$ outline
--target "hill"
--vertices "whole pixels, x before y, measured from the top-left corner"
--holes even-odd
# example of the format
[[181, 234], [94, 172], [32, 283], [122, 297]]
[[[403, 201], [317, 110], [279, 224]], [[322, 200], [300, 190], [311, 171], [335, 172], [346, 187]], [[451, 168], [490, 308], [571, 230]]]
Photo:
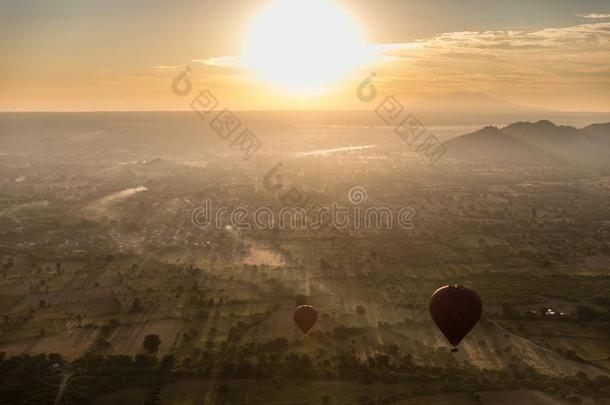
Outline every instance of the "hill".
[[610, 123], [604, 123], [602, 124], [593, 124], [586, 127], [581, 130], [591, 141], [598, 145], [602, 145], [610, 148]]
[[465, 160], [490, 160], [516, 162], [533, 164], [538, 163], [551, 163], [557, 160], [556, 158], [524, 141], [510, 135], [493, 126], [488, 126], [480, 130], [454, 138], [446, 142], [448, 156]]
[[520, 163], [542, 164], [554, 162], [563, 162], [582, 165], [606, 165], [608, 153], [610, 152], [610, 124], [593, 124], [581, 129], [570, 126], [557, 125], [547, 120], [543, 120], [536, 122], [516, 122], [500, 129], [490, 126], [475, 132], [454, 138], [445, 143], [447, 147], [449, 157], [467, 160], [475, 159], [505, 161]]

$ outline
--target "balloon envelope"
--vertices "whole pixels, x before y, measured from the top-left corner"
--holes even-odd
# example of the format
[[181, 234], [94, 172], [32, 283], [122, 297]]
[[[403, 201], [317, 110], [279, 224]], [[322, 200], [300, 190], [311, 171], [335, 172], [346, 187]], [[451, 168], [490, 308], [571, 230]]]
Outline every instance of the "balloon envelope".
[[308, 305], [301, 305], [296, 308], [293, 315], [295, 322], [301, 330], [305, 334], [312, 328], [315, 323], [317, 319], [317, 312], [312, 306]]
[[435, 291], [430, 300], [429, 308], [433, 319], [436, 324], [441, 331], [454, 348], [452, 351], [457, 351], [457, 346], [476, 324], [481, 316], [482, 310], [482, 303], [480, 297], [472, 290], [466, 287], [459, 285], [443, 286]]

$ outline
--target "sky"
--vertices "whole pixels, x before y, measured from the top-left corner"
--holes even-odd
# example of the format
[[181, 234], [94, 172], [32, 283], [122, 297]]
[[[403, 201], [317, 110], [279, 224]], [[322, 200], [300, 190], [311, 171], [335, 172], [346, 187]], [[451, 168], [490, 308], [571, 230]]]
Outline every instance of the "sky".
[[[368, 108], [355, 95], [355, 88], [373, 71], [378, 91], [395, 95], [406, 103], [457, 91], [482, 92], [518, 105], [561, 111], [610, 111], [610, 2], [606, 0], [528, 0], [498, 1], [466, 0], [224, 0], [220, 1], [196, 0], [0, 0], [0, 111], [181, 110], [189, 109], [190, 98], [178, 96], [171, 91], [172, 80], [189, 65], [189, 77], [195, 90], [209, 89], [225, 106], [236, 110], [347, 109]], [[278, 8], [277, 2], [292, 2], [289, 7]]]

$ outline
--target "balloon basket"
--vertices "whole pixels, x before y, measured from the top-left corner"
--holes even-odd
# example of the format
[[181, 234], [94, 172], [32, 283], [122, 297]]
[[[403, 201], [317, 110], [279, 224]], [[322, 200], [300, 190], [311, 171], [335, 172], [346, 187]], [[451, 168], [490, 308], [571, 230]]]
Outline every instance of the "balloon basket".
[[456, 353], [458, 352], [458, 348], [457, 347], [453, 347], [452, 349], [451, 347], [451, 353]]

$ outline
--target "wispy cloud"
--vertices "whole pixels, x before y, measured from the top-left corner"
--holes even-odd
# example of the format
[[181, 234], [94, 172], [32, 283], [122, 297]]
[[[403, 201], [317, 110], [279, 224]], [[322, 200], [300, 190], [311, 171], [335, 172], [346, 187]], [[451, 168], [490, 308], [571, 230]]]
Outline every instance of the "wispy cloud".
[[200, 63], [209, 66], [222, 67], [233, 68], [237, 68], [241, 66], [240, 59], [236, 57], [232, 56], [220, 56], [218, 57], [213, 57], [205, 59], [195, 59], [191, 61], [194, 63]]
[[[463, 48], [484, 50], [489, 49], [506, 50], [565, 49], [588, 44], [593, 48], [598, 49], [605, 44], [610, 43], [610, 22], [599, 22], [601, 23], [581, 24], [574, 26], [555, 28], [548, 28], [536, 31], [491, 31], [475, 32], [471, 31], [444, 33], [427, 40], [417, 41], [428, 49]], [[412, 44], [406, 44], [402, 49], [414, 49]]]
[[386, 45], [380, 51], [391, 57], [385, 67], [384, 77], [392, 77], [392, 90], [407, 92], [415, 96], [434, 92], [439, 93], [457, 90], [480, 90], [496, 94], [509, 94], [520, 100], [526, 94], [529, 101], [534, 99], [533, 95], [539, 95], [538, 103], [545, 104], [550, 96], [560, 109], [560, 103], [590, 104], [601, 108], [599, 101], [595, 104], [592, 100], [602, 100], [610, 111], [608, 97], [600, 97], [601, 92], [610, 91], [610, 22], [596, 20], [589, 23], [530, 31], [515, 30], [475, 31], [450, 32], [407, 43]]
[[158, 72], [172, 72], [177, 71], [183, 68], [184, 68], [184, 66], [174, 65], [157, 65], [152, 67], [153, 71]]
[[[563, 27], [553, 27], [532, 31], [520, 30], [467, 31], [441, 33], [432, 37], [404, 43], [381, 43], [371, 45], [371, 52], [375, 55], [367, 67], [378, 72], [377, 83], [388, 87], [387, 91], [412, 99], [436, 93], [444, 93], [459, 90], [482, 91], [521, 102], [525, 97], [528, 102], [552, 108], [586, 108], [610, 110], [610, 67], [610, 21], [603, 21], [602, 14], [594, 14], [585, 23]], [[221, 56], [191, 61], [207, 67], [236, 70], [244, 68], [238, 57]], [[225, 76], [222, 80], [248, 82], [248, 74], [244, 71], [242, 75]]]
[[577, 16], [582, 18], [595, 20], [606, 19], [610, 19], [610, 13], [591, 13], [587, 14], [578, 14]]

